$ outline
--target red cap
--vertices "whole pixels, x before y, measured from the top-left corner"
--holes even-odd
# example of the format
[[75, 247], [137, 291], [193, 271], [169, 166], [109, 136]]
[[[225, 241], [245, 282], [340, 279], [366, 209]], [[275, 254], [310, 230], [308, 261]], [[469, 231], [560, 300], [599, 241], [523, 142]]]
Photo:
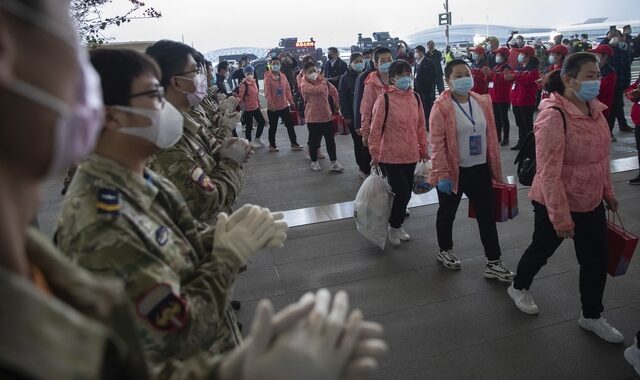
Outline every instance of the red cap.
[[510, 52], [508, 48], [506, 47], [501, 47], [495, 51], [496, 54], [500, 54], [506, 58], [508, 58], [510, 54]]
[[552, 48], [548, 50], [548, 53], [556, 53], [564, 57], [568, 56], [569, 54], [569, 49], [564, 46], [560, 44], [553, 46]]
[[588, 52], [607, 55], [607, 56], [612, 57], [614, 56], [614, 52], [612, 48], [609, 45], [605, 44], [600, 44], [594, 49], [592, 49], [588, 50]]
[[525, 54], [526, 55], [530, 57], [535, 56], [535, 51], [533, 47], [530, 46], [526, 46], [522, 48], [518, 48], [514, 49], [516, 52]]
[[484, 55], [485, 53], [486, 52], [484, 47], [480, 46], [478, 46], [471, 48], [470, 51], [474, 51], [481, 55]]

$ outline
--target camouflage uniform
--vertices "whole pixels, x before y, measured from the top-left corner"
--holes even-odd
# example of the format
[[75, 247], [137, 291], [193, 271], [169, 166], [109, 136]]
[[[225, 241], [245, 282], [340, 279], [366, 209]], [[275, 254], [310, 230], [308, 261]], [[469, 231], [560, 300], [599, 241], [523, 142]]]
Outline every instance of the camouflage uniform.
[[200, 221], [212, 224], [218, 212], [231, 212], [231, 207], [236, 201], [242, 189], [244, 180], [242, 168], [234, 161], [226, 159], [219, 159], [218, 155], [212, 151], [208, 133], [205, 132], [205, 127], [193, 117], [187, 113], [183, 113], [184, 119], [184, 131], [182, 137], [175, 146], [160, 152], [149, 160], [149, 167], [173, 182], [186, 201], [194, 217]]
[[213, 92], [211, 88], [209, 88], [206, 96], [200, 106], [202, 107], [205, 113], [208, 120], [211, 124], [211, 128], [213, 135], [219, 140], [223, 140], [232, 137], [232, 131], [222, 125], [222, 115], [219, 111], [218, 103], [215, 92]]
[[137, 325], [144, 351], [153, 363], [161, 363], [171, 359], [184, 359], [199, 350], [209, 350], [214, 353], [224, 352], [238, 345], [242, 337], [237, 330], [235, 317], [229, 306], [228, 294], [240, 265], [231, 255], [205, 250], [203, 241], [213, 244], [212, 230], [194, 220], [180, 194], [170, 181], [147, 169], [143, 178], [113, 160], [93, 154], [80, 165], [63, 204], [55, 239], [61, 249], [82, 267], [99, 274], [115, 276], [124, 280], [130, 298], [135, 305], [138, 317]]
[[2, 341], [0, 348], [0, 378], [61, 379], [171, 379], [215, 379], [221, 356], [204, 351], [197, 352], [185, 361], [169, 361], [150, 371], [145, 362], [135, 330], [132, 311], [121, 282], [97, 277], [69, 262], [50, 241], [34, 228], [27, 230], [27, 255], [32, 267], [41, 272], [43, 285], [37, 286], [23, 277], [0, 267], [0, 296], [12, 303], [0, 312], [0, 334]]

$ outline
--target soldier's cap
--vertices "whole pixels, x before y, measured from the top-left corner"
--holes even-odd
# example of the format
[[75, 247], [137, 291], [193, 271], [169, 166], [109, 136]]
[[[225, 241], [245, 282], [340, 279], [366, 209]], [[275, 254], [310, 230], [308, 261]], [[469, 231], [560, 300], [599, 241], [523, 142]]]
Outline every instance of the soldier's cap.
[[610, 46], [606, 44], [600, 44], [594, 49], [589, 49], [588, 52], [598, 54], [603, 54], [612, 57], [614, 56], [614, 52], [611, 46]]
[[480, 55], [484, 55], [486, 52], [485, 48], [481, 46], [476, 46], [472, 48], [471, 47], [470, 51], [474, 51], [478, 53]]
[[531, 57], [535, 55], [535, 51], [533, 47], [529, 46], [525, 46], [522, 48], [518, 48], [514, 49], [516, 52], [524, 54]]
[[565, 57], [569, 55], [569, 50], [564, 46], [560, 44], [553, 46], [550, 50], [549, 48], [548, 53], [555, 53]]

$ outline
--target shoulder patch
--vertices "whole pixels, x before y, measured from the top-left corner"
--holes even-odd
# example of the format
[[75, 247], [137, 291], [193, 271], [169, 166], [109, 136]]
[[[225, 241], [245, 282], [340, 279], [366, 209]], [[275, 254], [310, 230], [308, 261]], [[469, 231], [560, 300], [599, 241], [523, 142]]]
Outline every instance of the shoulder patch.
[[157, 229], [155, 234], [156, 236], [156, 241], [160, 246], [164, 246], [167, 242], [168, 241], [169, 231], [165, 226], [162, 226]]
[[211, 179], [204, 171], [201, 167], [195, 166], [191, 172], [191, 177], [192, 181], [199, 185], [203, 189], [208, 192], [212, 192], [215, 190], [215, 186]]
[[96, 208], [98, 215], [105, 216], [118, 216], [121, 208], [120, 198], [118, 190], [110, 188], [98, 188]]
[[188, 318], [186, 301], [174, 293], [170, 285], [166, 283], [161, 283], [154, 286], [141, 297], [136, 306], [137, 314], [146, 320], [156, 329], [165, 332], [169, 332], [178, 330], [184, 327]]

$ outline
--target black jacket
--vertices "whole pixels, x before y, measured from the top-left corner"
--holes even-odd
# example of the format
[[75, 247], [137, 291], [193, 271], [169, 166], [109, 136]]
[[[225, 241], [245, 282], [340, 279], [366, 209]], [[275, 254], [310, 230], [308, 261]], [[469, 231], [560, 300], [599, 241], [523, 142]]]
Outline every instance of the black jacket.
[[339, 85], [339, 95], [340, 103], [342, 114], [345, 119], [354, 119], [354, 98], [356, 82], [358, 77], [359, 73], [352, 69], [348, 69], [348, 71], [340, 78]]
[[428, 50], [425, 53], [425, 58], [426, 58], [433, 62], [435, 69], [437, 74], [442, 75], [443, 75], [442, 64], [443, 59], [442, 54], [439, 50], [436, 49], [435, 48], [431, 54]]
[[354, 128], [356, 129], [360, 129], [361, 123], [361, 117], [360, 108], [365, 85], [365, 81], [370, 73], [374, 71], [373, 69], [365, 71], [357, 77], [355, 84], [355, 89], [353, 102]]
[[227, 90], [226, 84], [226, 80], [224, 76], [218, 73], [216, 73], [216, 85], [218, 88], [218, 93], [221, 93], [227, 96], [230, 96], [230, 94]]
[[421, 95], [424, 100], [426, 96], [429, 99], [431, 99], [434, 93], [434, 89], [438, 74], [435, 67], [434, 63], [429, 59], [425, 57], [418, 66], [417, 64], [415, 72], [415, 79], [414, 88], [415, 92]]
[[331, 83], [337, 88], [339, 84], [339, 77], [343, 75], [347, 72], [348, 66], [339, 56], [334, 65], [331, 64], [331, 61], [327, 61], [323, 69], [323, 74], [327, 80]]

